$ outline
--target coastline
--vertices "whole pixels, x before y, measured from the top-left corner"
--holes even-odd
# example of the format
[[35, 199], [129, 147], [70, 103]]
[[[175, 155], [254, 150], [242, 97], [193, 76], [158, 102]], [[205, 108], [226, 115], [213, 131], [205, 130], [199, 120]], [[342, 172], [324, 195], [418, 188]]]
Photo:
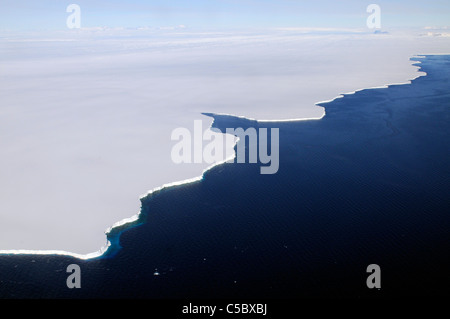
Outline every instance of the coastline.
[[[106, 244], [97, 251], [86, 254], [79, 254], [61, 250], [0, 250], [0, 255], [59, 255], [68, 256], [83, 260], [107, 257], [112, 255], [120, 249], [119, 238], [122, 232], [126, 229], [140, 224], [140, 219], [142, 215], [140, 210], [138, 213], [130, 217], [118, 221], [105, 230], [106, 240]], [[416, 72], [422, 73], [411, 79], [401, 83], [390, 83], [375, 87], [361, 88], [351, 92], [346, 93], [342, 93], [330, 100], [322, 101], [315, 103], [316, 108], [324, 104], [330, 103], [347, 95], [355, 94], [357, 92], [367, 90], [385, 88], [396, 85], [407, 85], [419, 77], [426, 76], [426, 72], [421, 71], [420, 63], [421, 59], [425, 59], [432, 54], [421, 54], [410, 57], [410, 61], [416, 61], [410, 65], [417, 67]], [[216, 166], [221, 165], [235, 158], [236, 154], [234, 150], [232, 157], [211, 165], [202, 171], [201, 175], [191, 178], [164, 184], [150, 190], [145, 194], [138, 196], [140, 200], [154, 196], [158, 194], [166, 189], [193, 183], [201, 181], [204, 177], [204, 174]], [[319, 120], [325, 117], [326, 113], [324, 108], [323, 116], [316, 118], [303, 118], [275, 120], [258, 120], [241, 116], [237, 116], [232, 114], [216, 113], [201, 113], [204, 115], [213, 117], [209, 128], [210, 130], [214, 122], [214, 115], [225, 115], [261, 123], [288, 122]], [[239, 141], [235, 140], [234, 148]]]
[[[225, 132], [227, 128], [279, 129], [280, 171], [271, 175], [261, 175], [258, 163], [222, 165], [205, 172], [201, 181], [162, 189], [142, 198], [139, 222], [115, 228], [109, 235], [111, 248], [102, 257], [83, 260], [70, 256], [52, 255], [30, 255], [0, 256], [0, 296], [5, 299], [20, 298], [62, 298], [79, 299], [115, 298], [175, 299], [198, 298], [309, 298], [376, 297], [441, 296], [446, 293], [441, 276], [449, 266], [446, 256], [449, 241], [446, 191], [449, 185], [447, 155], [449, 133], [446, 121], [450, 109], [448, 81], [449, 56], [428, 56], [420, 65], [428, 76], [418, 78], [409, 85], [395, 86], [385, 89], [361, 91], [325, 105], [328, 116], [320, 121], [265, 124], [226, 116], [215, 116], [212, 130]], [[367, 265], [374, 263], [381, 266], [384, 289], [375, 291], [366, 288], [364, 273]], [[73, 263], [81, 268], [81, 289], [67, 289], [68, 269]], [[120, 238], [120, 247], [114, 240]]]

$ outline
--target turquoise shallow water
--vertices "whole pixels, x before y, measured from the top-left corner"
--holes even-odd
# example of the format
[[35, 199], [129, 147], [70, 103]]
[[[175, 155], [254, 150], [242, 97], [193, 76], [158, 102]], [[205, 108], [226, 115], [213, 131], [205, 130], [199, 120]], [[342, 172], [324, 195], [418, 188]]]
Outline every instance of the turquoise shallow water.
[[[421, 68], [428, 74], [407, 85], [395, 85], [388, 88], [363, 90], [325, 104], [326, 115], [322, 120], [273, 123], [259, 123], [229, 116], [215, 116], [214, 126], [223, 130], [228, 127], [255, 127], [280, 128], [280, 169], [275, 175], [259, 175], [260, 164], [223, 164], [208, 171], [200, 182], [165, 189], [142, 200], [141, 221], [114, 233], [113, 248], [104, 257], [84, 261], [65, 256], [0, 256], [0, 298], [87, 298], [138, 297], [142, 298], [229, 297], [261, 298], [340, 297], [446, 296], [449, 282], [450, 202], [448, 195], [450, 190], [450, 130], [450, 56], [429, 56], [419, 59]], [[366, 285], [366, 266], [374, 263], [380, 265], [382, 273], [382, 290], [369, 290]], [[72, 263], [80, 264], [82, 274], [82, 289], [68, 289], [66, 285], [66, 266]]]

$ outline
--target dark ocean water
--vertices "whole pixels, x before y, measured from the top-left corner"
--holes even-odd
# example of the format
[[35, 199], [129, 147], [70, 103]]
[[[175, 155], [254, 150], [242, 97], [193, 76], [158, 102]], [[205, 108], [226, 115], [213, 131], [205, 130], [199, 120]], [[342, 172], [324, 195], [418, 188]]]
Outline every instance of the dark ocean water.
[[[420, 65], [427, 75], [416, 79], [409, 85], [395, 85], [388, 88], [363, 90], [323, 105], [327, 114], [322, 120], [272, 123], [259, 123], [229, 116], [214, 116], [217, 129], [255, 127], [280, 128], [280, 168], [276, 175], [260, 175], [260, 164], [223, 164], [208, 171], [200, 182], [164, 189], [142, 200], [141, 221], [114, 233], [120, 247], [103, 257], [84, 261], [69, 256], [0, 255], [0, 298], [217, 298], [222, 297], [265, 298], [449, 296], [450, 272], [450, 129], [450, 56], [426, 56]], [[366, 269], [369, 264], [378, 264], [381, 268], [381, 290], [366, 288]], [[68, 289], [66, 267], [73, 262], [81, 266], [81, 289]]]

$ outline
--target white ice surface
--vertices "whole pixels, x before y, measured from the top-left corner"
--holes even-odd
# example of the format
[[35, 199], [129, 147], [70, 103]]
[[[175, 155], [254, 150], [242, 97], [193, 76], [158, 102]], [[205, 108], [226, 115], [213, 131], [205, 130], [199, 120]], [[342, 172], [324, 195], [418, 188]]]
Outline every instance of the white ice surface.
[[376, 35], [363, 32], [315, 32], [293, 29], [246, 32], [191, 32], [187, 30], [160, 31], [146, 30], [84, 30], [47, 34], [0, 34], [0, 251], [61, 251], [84, 255], [97, 252], [106, 245], [105, 229], [138, 213], [140, 208], [139, 196], [164, 184], [198, 178], [210, 164], [174, 164], [170, 156], [173, 143], [170, 139], [172, 130], [179, 127], [193, 128], [194, 119], [203, 119], [205, 130], [213, 121], [200, 112], [231, 114], [261, 120], [282, 120], [323, 117], [325, 111], [315, 104], [358, 89], [381, 86], [390, 83], [404, 83], [420, 75], [409, 59], [414, 55], [432, 53], [450, 53], [450, 41], [444, 37], [420, 35], [416, 32], [394, 32]]

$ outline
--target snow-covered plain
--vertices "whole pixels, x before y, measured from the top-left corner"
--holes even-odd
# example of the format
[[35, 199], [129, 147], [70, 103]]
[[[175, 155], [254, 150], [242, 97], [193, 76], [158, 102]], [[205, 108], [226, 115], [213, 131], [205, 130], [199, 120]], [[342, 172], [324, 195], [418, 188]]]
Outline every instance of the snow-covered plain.
[[381, 86], [392, 83], [405, 83], [421, 75], [410, 60], [415, 54], [450, 53], [450, 42], [447, 37], [414, 31], [397, 31], [385, 34], [347, 30], [294, 29], [251, 31], [198, 32], [187, 29], [161, 30], [136, 30], [84, 29], [42, 34], [0, 34], [0, 253], [34, 251], [69, 252], [81, 257], [94, 256], [106, 243], [105, 229], [138, 213], [140, 209], [139, 195], [165, 184], [199, 177], [210, 164], [175, 164], [171, 159], [171, 133], [175, 128], [184, 127], [193, 130], [194, 120], [202, 119], [205, 130], [213, 120], [200, 114], [204, 112], [232, 114], [260, 120], [321, 119], [325, 111], [315, 104], [358, 89]]

